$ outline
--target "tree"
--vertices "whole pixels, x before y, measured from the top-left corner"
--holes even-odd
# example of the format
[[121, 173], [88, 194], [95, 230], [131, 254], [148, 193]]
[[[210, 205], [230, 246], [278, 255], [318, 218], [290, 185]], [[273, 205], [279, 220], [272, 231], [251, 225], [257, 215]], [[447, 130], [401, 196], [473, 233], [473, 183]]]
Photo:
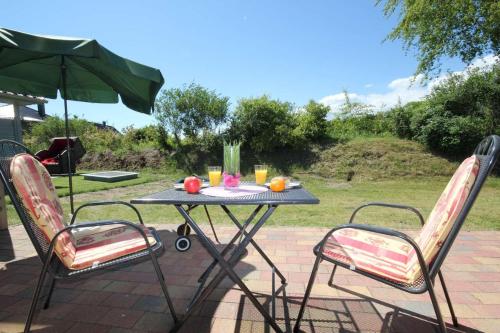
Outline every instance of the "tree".
[[419, 62], [417, 67], [416, 74], [423, 74], [427, 77], [439, 73], [440, 60], [443, 56], [458, 57], [464, 62], [468, 64], [477, 57], [491, 52], [498, 56], [500, 49], [500, 2], [496, 0], [460, 0], [446, 1], [424, 0], [377, 0], [377, 4], [384, 3], [384, 14], [388, 17], [392, 16], [395, 12], [399, 13], [400, 20], [396, 27], [388, 34], [387, 39], [392, 40], [401, 39], [404, 43], [404, 47], [407, 51], [416, 48], [418, 52], [417, 57]]
[[375, 113], [373, 105], [367, 104], [361, 102], [351, 101], [351, 99], [347, 90], [344, 90], [344, 103], [340, 107], [340, 111], [339, 115], [342, 119], [358, 116], [363, 116]]
[[258, 98], [250, 98], [240, 100], [235, 112], [229, 132], [232, 139], [236, 139], [240, 140], [254, 152], [258, 153], [263, 152], [273, 152], [275, 149], [293, 145], [295, 143], [293, 130], [295, 127], [295, 119], [292, 112], [293, 106], [291, 103], [272, 100], [267, 96], [263, 96]]
[[196, 166], [199, 155], [195, 150], [206, 150], [206, 145], [212, 145], [214, 142], [215, 132], [217, 128], [224, 124], [228, 117], [229, 98], [221, 96], [214, 91], [211, 91], [199, 85], [193, 83], [182, 88], [174, 88], [162, 91], [155, 105], [155, 116], [161, 128], [160, 133], [160, 145], [165, 148], [171, 148], [167, 141], [169, 132], [173, 137], [173, 147], [179, 155], [181, 163], [192, 173], [197, 166]]
[[298, 129], [299, 133], [307, 139], [314, 142], [323, 139], [326, 135], [328, 124], [326, 117], [330, 111], [329, 107], [311, 100], [309, 102], [298, 115]]
[[462, 158], [468, 155], [484, 136], [500, 133], [500, 65], [494, 65], [490, 71], [474, 69], [465, 74], [454, 74], [433, 89], [430, 95], [423, 101], [409, 103], [404, 106], [391, 111], [394, 121], [393, 128], [396, 134], [402, 137], [418, 140], [431, 149], [449, 156]]
[[162, 91], [155, 105], [155, 116], [158, 121], [165, 129], [173, 134], [178, 144], [183, 136], [193, 140], [198, 140], [203, 133], [212, 133], [222, 124], [226, 121], [228, 114], [229, 98], [218, 95], [215, 91], [211, 91], [199, 85], [193, 83], [183, 88], [174, 88]]

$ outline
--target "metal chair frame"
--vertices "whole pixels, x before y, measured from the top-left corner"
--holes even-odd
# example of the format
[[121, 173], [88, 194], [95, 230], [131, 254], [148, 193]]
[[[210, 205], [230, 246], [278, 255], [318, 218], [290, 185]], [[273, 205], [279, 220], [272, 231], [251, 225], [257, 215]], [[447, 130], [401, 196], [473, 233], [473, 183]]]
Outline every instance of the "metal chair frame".
[[493, 169], [500, 154], [500, 137], [496, 135], [491, 135], [479, 143], [474, 152], [480, 160], [480, 167], [478, 175], [466, 201], [446, 239], [434, 260], [428, 266], [419, 247], [413, 238], [400, 231], [387, 228], [353, 223], [356, 214], [362, 209], [373, 206], [379, 206], [388, 208], [408, 210], [416, 214], [423, 226], [425, 222], [423, 216], [416, 208], [404, 205], [375, 202], [362, 205], [353, 211], [348, 224], [341, 225], [330, 230], [323, 239], [314, 249], [316, 258], [294, 328], [294, 332], [300, 332], [301, 321], [318, 271], [319, 264], [324, 260], [335, 264], [328, 283], [332, 287], [334, 275], [338, 265], [347, 269], [353, 269], [344, 262], [338, 261], [325, 256], [323, 251], [327, 241], [334, 232], [341, 229], [354, 229], [368, 231], [402, 239], [414, 249], [423, 275], [412, 285], [396, 282], [362, 270], [354, 270], [355, 272], [407, 292], [417, 294], [428, 292], [432, 303], [441, 332], [446, 333], [447, 331], [437, 300], [434, 288], [436, 275], [439, 277], [451, 315], [454, 327], [458, 327], [458, 321], [441, 271], [441, 267], [468, 214], [488, 176]]
[[[83, 208], [106, 205], [122, 205], [134, 209], [140, 225], [144, 225], [142, 217], [137, 209], [128, 202], [118, 201], [107, 201], [87, 203], [77, 208], [71, 219], [70, 225], [61, 230], [48, 242], [41, 236], [41, 232], [29, 215], [12, 184], [9, 167], [11, 158], [17, 153], [27, 153], [33, 155], [26, 146], [11, 140], [0, 140], [0, 177], [27, 233], [34, 246], [43, 265], [39, 276], [26, 322], [24, 333], [29, 332], [44, 283], [48, 274], [50, 279], [48, 293], [44, 305], [44, 310], [49, 307], [52, 294], [57, 280], [75, 278], [86, 275], [102, 273], [106, 269], [117, 269], [150, 260], [153, 265], [172, 316], [176, 324], [178, 320], [165, 281], [163, 274], [157, 260], [165, 251], [165, 247], [155, 229], [149, 228], [156, 242], [152, 247], [144, 230], [137, 224], [122, 220], [104, 221], [75, 224], [77, 215]], [[59, 236], [63, 233], [78, 229], [108, 225], [119, 225], [137, 230], [145, 240], [146, 249], [112, 260], [100, 263], [84, 269], [76, 270], [68, 270], [54, 253], [54, 248]]]

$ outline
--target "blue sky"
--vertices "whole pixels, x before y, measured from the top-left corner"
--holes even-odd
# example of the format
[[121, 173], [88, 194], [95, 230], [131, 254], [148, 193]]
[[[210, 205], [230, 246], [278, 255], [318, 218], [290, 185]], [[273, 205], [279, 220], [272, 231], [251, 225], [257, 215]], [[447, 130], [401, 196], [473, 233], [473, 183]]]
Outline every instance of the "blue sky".
[[[414, 54], [405, 54], [399, 42], [383, 42], [384, 38], [396, 23], [396, 18], [385, 19], [381, 8], [375, 6], [375, 1], [217, 1], [213, 0], [197, 1], [99, 1], [89, 0], [82, 2], [58, 1], [29, 1], [17, 0], [3, 3], [1, 26], [30, 33], [71, 36], [97, 39], [101, 44], [118, 54], [161, 70], [166, 82], [164, 88], [178, 87], [195, 82], [230, 98], [233, 109], [239, 98], [266, 95], [303, 106], [310, 98], [334, 106], [340, 92], [345, 89], [362, 100], [373, 101], [366, 96], [376, 96], [382, 100], [408, 84], [404, 80], [413, 74], [416, 67]], [[70, 113], [97, 122], [106, 121], [120, 129], [128, 125], [138, 127], [154, 122], [154, 117], [139, 114], [121, 105], [80, 103], [69, 101]], [[63, 106], [60, 100], [50, 100], [47, 106], [48, 114], [62, 114]], [[446, 59], [443, 68], [456, 71], [465, 68], [461, 62]], [[426, 91], [417, 87], [409, 87], [417, 90]]]

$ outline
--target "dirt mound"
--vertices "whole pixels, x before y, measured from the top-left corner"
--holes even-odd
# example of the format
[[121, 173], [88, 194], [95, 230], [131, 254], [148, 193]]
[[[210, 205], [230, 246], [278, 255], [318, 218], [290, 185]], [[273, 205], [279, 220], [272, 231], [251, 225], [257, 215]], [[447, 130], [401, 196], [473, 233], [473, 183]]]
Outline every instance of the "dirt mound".
[[342, 178], [347, 180], [356, 179], [363, 179], [374, 180], [394, 177], [437, 176], [448, 176], [452, 175], [458, 164], [432, 154], [425, 149], [421, 144], [411, 141], [394, 138], [359, 138], [343, 144], [339, 144], [321, 152], [318, 161], [311, 166], [310, 172], [326, 178]]
[[165, 158], [158, 149], [147, 149], [146, 150], [129, 152], [122, 155], [117, 155], [111, 151], [107, 151], [100, 153], [87, 153], [81, 160], [79, 168], [83, 169], [98, 170], [109, 170], [114, 169], [133, 170], [137, 171], [146, 168], [157, 168], [162, 167], [165, 163]]

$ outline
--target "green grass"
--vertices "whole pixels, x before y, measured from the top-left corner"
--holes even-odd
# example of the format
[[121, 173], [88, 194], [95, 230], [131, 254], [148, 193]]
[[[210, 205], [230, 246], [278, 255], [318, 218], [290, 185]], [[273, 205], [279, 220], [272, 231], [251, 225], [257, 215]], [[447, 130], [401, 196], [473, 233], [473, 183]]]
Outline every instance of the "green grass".
[[[80, 173], [72, 178], [73, 182], [73, 189], [74, 194], [86, 193], [91, 192], [106, 190], [114, 188], [123, 187], [147, 183], [159, 180], [167, 179], [167, 175], [151, 173], [151, 171], [139, 172], [138, 178], [116, 182], [109, 182], [111, 183], [88, 180], [84, 180], [84, 178], [81, 174], [93, 172], [91, 171], [81, 171]], [[58, 194], [60, 197], [69, 195], [69, 190], [68, 177], [53, 177], [53, 182]]]
[[356, 180], [374, 180], [387, 179], [395, 177], [438, 176], [451, 176], [459, 164], [452, 162], [431, 153], [422, 145], [416, 142], [388, 136], [389, 137], [368, 137], [356, 138], [346, 143], [335, 145], [320, 152], [318, 161], [311, 166], [308, 172], [328, 178], [341, 178], [346, 179], [349, 173]]
[[[407, 204], [418, 208], [425, 217], [429, 214], [458, 164], [432, 154], [425, 150], [423, 146], [417, 143], [392, 137], [376, 138], [357, 138], [321, 151], [318, 161], [305, 171], [296, 171], [292, 176], [302, 181], [306, 189], [319, 198], [320, 205], [280, 206], [266, 225], [285, 226], [333, 226], [347, 222], [354, 208], [362, 204], [373, 201]], [[88, 193], [77, 196], [75, 202], [77, 206], [86, 202], [101, 200], [129, 200], [171, 187], [173, 181], [182, 176], [178, 173], [165, 170], [144, 170], [137, 179], [115, 183], [105, 183], [85, 180], [80, 176], [75, 177], [74, 182], [75, 193]], [[474, 230], [500, 230], [500, 205], [498, 201], [500, 197], [500, 178], [490, 177], [483, 189], [465, 224], [465, 229]], [[358, 215], [358, 222], [404, 229], [419, 227], [418, 219], [409, 212], [384, 208], [368, 208]], [[173, 206], [141, 205], [138, 206], [147, 224], [163, 223], [180, 224], [182, 220]], [[93, 208], [82, 212], [80, 220], [94, 220], [116, 218], [123, 218], [134, 221], [136, 216], [122, 207], [111, 206]], [[215, 223], [231, 223], [219, 207], [211, 207], [210, 212]], [[58, 178], [54, 180], [59, 196], [68, 195], [69, 191], [66, 178]], [[250, 207], [234, 207], [234, 213], [243, 220], [252, 212]], [[199, 209], [192, 213], [197, 221], [208, 222], [203, 210]], [[9, 223], [15, 224], [19, 222], [13, 208], [8, 206]], [[68, 197], [62, 199], [65, 211], [69, 212]], [[348, 172], [354, 172], [353, 180], [349, 183], [345, 179]]]
[[[294, 177], [302, 181], [306, 189], [321, 200], [320, 205], [280, 206], [268, 222], [267, 226], [323, 226], [330, 227], [347, 222], [353, 209], [359, 205], [372, 201], [377, 201], [406, 204], [416, 207], [426, 218], [445, 186], [450, 177], [440, 177], [424, 178], [420, 177], [373, 181], [358, 181], [348, 182], [323, 178], [304, 174], [295, 174]], [[465, 230], [500, 230], [498, 218], [500, 211], [498, 200], [500, 196], [500, 178], [491, 177], [485, 185], [464, 226]], [[410, 212], [380, 208], [369, 208], [358, 214], [358, 222], [404, 229], [414, 229], [419, 227], [418, 219]], [[115, 191], [100, 192], [77, 197], [76, 204], [78, 205], [88, 201], [113, 199], [128, 200], [170, 187], [175, 177], [161, 176], [170, 180], [138, 186], [124, 187]], [[182, 220], [174, 207], [157, 205], [138, 205], [146, 223], [152, 224], [159, 223], [181, 224]], [[130, 210], [120, 207], [113, 206], [93, 208], [82, 212], [79, 221], [119, 218], [135, 221], [135, 217]], [[217, 224], [231, 223], [220, 208], [215, 206], [210, 208], [213, 221]], [[234, 207], [234, 211], [239, 218], [243, 219], [251, 213], [251, 207]], [[202, 209], [197, 209], [192, 214], [196, 220], [207, 223], [207, 219]], [[10, 223], [20, 223], [11, 206], [9, 210]], [[66, 198], [63, 203], [66, 212], [70, 212]]]

